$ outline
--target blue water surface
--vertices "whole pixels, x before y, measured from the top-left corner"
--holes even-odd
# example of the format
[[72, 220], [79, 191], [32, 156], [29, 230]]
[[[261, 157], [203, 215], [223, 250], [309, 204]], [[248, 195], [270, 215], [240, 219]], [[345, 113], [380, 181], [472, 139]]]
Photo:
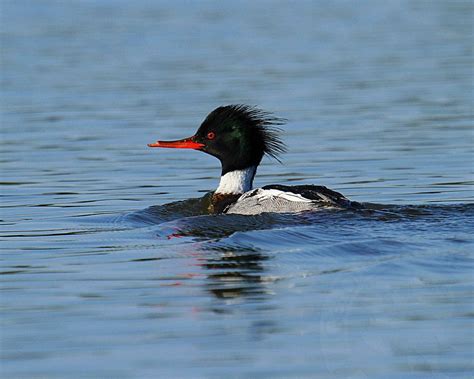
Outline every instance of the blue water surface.
[[[469, 378], [474, 375], [473, 282], [474, 179], [472, 1], [371, 0], [356, 1], [104, 1], [3, 0], [0, 5], [1, 59], [1, 159], [0, 376], [6, 378]], [[218, 160], [196, 151], [147, 149], [147, 142], [191, 136], [209, 111], [222, 104], [255, 104], [289, 120], [282, 135], [289, 148], [280, 163], [266, 158], [259, 169], [255, 184], [319, 184], [344, 193], [348, 198], [366, 204], [362, 211], [329, 210], [297, 214], [201, 215], [194, 199], [217, 187], [220, 171]]]

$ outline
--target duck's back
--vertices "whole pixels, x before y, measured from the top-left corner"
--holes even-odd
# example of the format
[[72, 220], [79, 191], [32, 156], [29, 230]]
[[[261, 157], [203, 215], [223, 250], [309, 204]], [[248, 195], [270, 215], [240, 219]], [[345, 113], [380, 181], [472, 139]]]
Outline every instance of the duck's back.
[[323, 186], [307, 185], [294, 186], [276, 185], [269, 185], [248, 192], [244, 194], [233, 203], [226, 208], [225, 213], [245, 214], [250, 215], [266, 212], [274, 212], [281, 213], [307, 211], [322, 208], [350, 208], [359, 207], [360, 203], [352, 202], [339, 193], [331, 190]]

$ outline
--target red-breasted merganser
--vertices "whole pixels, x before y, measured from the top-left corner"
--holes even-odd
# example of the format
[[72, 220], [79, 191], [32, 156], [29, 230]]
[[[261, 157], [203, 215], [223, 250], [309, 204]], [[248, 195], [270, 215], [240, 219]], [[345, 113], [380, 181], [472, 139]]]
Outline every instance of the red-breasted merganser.
[[222, 167], [221, 179], [218, 187], [210, 198], [209, 212], [217, 213], [258, 214], [264, 212], [296, 212], [330, 207], [343, 208], [352, 208], [360, 204], [350, 201], [341, 194], [322, 186], [308, 185], [293, 186], [277, 185], [269, 185], [253, 190], [253, 181], [257, 168], [265, 154], [278, 160], [278, 155], [286, 151], [285, 144], [280, 140], [278, 126], [284, 124], [285, 120], [254, 107], [243, 105], [230, 105], [220, 107], [211, 112], [203, 122], [194, 136], [180, 140], [170, 141], [159, 141], [147, 145], [151, 147], [192, 149], [199, 150], [214, 156], [220, 160]]

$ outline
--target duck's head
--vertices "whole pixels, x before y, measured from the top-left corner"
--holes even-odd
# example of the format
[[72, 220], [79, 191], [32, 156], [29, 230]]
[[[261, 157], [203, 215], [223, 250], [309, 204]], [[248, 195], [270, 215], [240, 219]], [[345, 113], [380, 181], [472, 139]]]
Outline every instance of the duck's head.
[[222, 175], [235, 171], [244, 170], [253, 167], [257, 167], [265, 154], [277, 159], [279, 154], [285, 151], [285, 146], [280, 139], [278, 125], [282, 125], [285, 120], [275, 117], [271, 114], [256, 108], [244, 105], [229, 105], [220, 107], [211, 112], [202, 123], [194, 136], [180, 140], [172, 141], [158, 141], [147, 146], [152, 147], [175, 148], [183, 148], [199, 150], [214, 156], [220, 160], [222, 165]]

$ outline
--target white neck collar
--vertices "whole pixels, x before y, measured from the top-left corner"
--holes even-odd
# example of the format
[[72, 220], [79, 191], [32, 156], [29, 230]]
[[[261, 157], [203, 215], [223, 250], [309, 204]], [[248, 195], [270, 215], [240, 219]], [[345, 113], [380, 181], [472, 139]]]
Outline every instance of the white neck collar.
[[242, 170], [236, 170], [229, 172], [222, 176], [221, 175], [220, 183], [215, 193], [226, 194], [242, 194], [251, 190], [252, 188], [253, 180], [256, 172], [257, 166], [252, 166]]

